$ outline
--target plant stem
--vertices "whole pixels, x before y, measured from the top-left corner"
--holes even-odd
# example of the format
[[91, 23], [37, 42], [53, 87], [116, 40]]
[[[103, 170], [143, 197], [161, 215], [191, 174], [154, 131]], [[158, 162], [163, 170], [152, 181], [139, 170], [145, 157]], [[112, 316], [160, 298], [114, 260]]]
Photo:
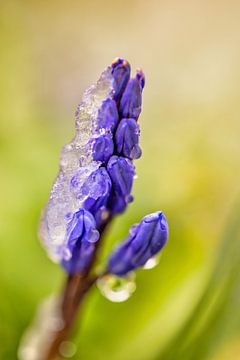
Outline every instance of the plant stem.
[[79, 273], [71, 275], [68, 275], [66, 283], [63, 291], [62, 298], [60, 306], [61, 322], [63, 323], [63, 327], [59, 330], [55, 332], [52, 340], [49, 346], [46, 354], [43, 360], [56, 360], [60, 358], [59, 349], [62, 342], [67, 339], [76, 319], [81, 304], [86, 294], [94, 284], [98, 277], [96, 276], [92, 276], [91, 273], [96, 262], [99, 250], [100, 244], [102, 244], [104, 234], [108, 225], [109, 225], [111, 219], [109, 216], [99, 230], [100, 234], [100, 238], [96, 245], [94, 254], [90, 263], [83, 273]]

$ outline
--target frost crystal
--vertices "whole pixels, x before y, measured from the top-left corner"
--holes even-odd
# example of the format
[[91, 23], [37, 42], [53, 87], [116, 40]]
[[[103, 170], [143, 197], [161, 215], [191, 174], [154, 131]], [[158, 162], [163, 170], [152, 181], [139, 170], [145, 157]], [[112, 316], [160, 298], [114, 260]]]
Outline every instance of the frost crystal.
[[50, 198], [43, 212], [40, 224], [39, 234], [41, 239], [45, 244], [48, 250], [49, 256], [55, 261], [67, 260], [71, 257], [67, 245], [67, 227], [73, 218], [74, 214], [82, 207], [84, 202], [88, 195], [82, 191], [83, 185], [90, 175], [102, 165], [101, 161], [94, 161], [93, 156], [93, 143], [92, 139], [96, 138], [107, 133], [112, 137], [111, 128], [102, 128], [100, 120], [99, 111], [104, 101], [110, 101], [113, 97], [113, 79], [111, 67], [108, 67], [102, 74], [96, 84], [95, 84], [85, 91], [82, 101], [77, 107], [75, 124], [76, 132], [75, 136], [72, 141], [63, 147], [60, 158], [59, 171], [58, 175], [54, 183], [50, 194]]

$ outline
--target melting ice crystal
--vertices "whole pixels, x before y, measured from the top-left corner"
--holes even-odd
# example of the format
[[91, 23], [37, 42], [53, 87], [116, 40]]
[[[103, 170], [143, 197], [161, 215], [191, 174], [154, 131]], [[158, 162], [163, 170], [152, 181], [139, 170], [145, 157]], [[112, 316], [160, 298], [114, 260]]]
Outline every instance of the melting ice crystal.
[[[92, 142], [90, 140], [110, 131], [100, 127], [98, 123], [98, 113], [104, 100], [113, 97], [113, 85], [112, 70], [109, 66], [101, 75], [97, 82], [84, 92], [82, 102], [77, 106], [75, 127], [76, 131], [75, 136], [72, 141], [63, 147], [60, 158], [59, 171], [58, 175], [52, 187], [49, 200], [43, 212], [41, 219], [39, 233], [41, 239], [44, 243], [48, 250], [49, 256], [55, 261], [68, 260], [71, 255], [66, 247], [67, 239], [66, 232], [68, 223], [72, 220], [74, 213], [82, 207], [87, 195], [81, 192], [82, 187], [87, 178], [99, 167], [101, 166], [101, 162], [93, 160]], [[76, 178], [76, 173], [78, 183], [71, 187], [71, 180]]]

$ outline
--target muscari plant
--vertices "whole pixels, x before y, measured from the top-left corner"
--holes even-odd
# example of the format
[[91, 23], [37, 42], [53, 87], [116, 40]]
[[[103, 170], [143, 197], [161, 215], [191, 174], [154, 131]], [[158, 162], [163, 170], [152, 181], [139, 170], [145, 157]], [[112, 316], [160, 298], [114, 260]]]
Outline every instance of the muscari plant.
[[96, 263], [99, 253], [99, 249], [103, 242], [106, 231], [110, 223], [115, 216], [124, 212], [128, 204], [133, 201], [132, 188], [135, 175], [135, 168], [133, 162], [141, 156], [141, 150], [139, 144], [139, 128], [138, 119], [141, 111], [142, 99], [142, 93], [145, 83], [144, 73], [138, 69], [134, 78], [130, 78], [130, 64], [125, 60], [117, 58], [101, 75], [98, 81], [84, 93], [82, 101], [77, 108], [75, 125], [76, 129], [75, 136], [72, 141], [63, 147], [60, 158], [59, 172], [52, 188], [49, 200], [43, 212], [40, 227], [40, 236], [46, 248], [51, 259], [60, 264], [67, 273], [67, 281], [59, 303], [59, 316], [62, 320], [61, 325], [49, 336], [47, 348], [43, 352], [42, 359], [53, 359], [58, 358], [60, 345], [67, 338], [76, 318], [81, 303], [85, 295], [96, 282], [102, 294], [112, 301], [122, 301], [127, 299], [135, 288], [133, 280], [133, 275], [136, 269], [150, 264], [166, 243], [168, 236], [168, 225], [164, 214], [160, 211], [147, 215], [137, 224], [131, 227], [128, 237], [117, 246], [109, 255], [104, 268], [97, 271]]

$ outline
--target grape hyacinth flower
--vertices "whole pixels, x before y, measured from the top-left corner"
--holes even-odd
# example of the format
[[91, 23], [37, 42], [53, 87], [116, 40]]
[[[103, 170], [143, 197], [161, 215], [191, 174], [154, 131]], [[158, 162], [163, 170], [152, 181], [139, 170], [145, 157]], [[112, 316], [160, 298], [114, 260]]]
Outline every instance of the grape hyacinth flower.
[[[62, 302], [62, 315], [66, 329], [56, 333], [51, 344], [47, 360], [57, 353], [58, 346], [66, 336], [67, 331], [71, 326], [80, 302], [86, 292], [98, 280], [111, 275], [122, 279], [142, 266], [162, 249], [168, 239], [168, 227], [166, 218], [161, 211], [145, 216], [140, 223], [131, 228], [129, 237], [116, 248], [110, 256], [105, 270], [101, 274], [92, 275], [99, 246], [103, 239], [103, 235], [112, 218], [116, 215], [124, 212], [128, 204], [133, 201], [132, 189], [135, 172], [133, 160], [138, 159], [142, 153], [139, 143], [140, 130], [138, 122], [142, 104], [142, 93], [145, 83], [145, 78], [142, 70], [137, 70], [136, 75], [130, 79], [130, 65], [125, 59], [117, 58], [101, 75], [98, 82], [85, 91], [82, 101], [77, 107], [75, 125], [76, 132], [72, 141], [63, 147], [60, 158], [59, 172], [52, 188], [49, 200], [44, 210], [41, 220], [39, 233], [51, 259], [61, 264], [69, 276]], [[69, 300], [74, 295], [74, 301]]]

